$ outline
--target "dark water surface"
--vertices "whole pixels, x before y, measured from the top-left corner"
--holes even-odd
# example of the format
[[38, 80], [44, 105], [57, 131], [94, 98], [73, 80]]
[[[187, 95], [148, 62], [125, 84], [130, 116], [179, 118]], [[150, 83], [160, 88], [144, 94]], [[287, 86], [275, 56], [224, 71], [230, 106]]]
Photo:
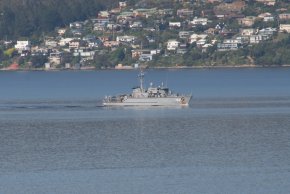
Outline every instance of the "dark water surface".
[[193, 93], [194, 97], [188, 108], [166, 108], [162, 107], [144, 108], [106, 108], [100, 106], [102, 97], [106, 95], [130, 92], [130, 87], [138, 84], [135, 71], [43, 72], [0, 72], [0, 194], [45, 193], [215, 193], [290, 193], [290, 69], [284, 68], [276, 69], [237, 69], [181, 70], [148, 70], [146, 76], [147, 85], [152, 80], [159, 84], [163, 82], [181, 93]]

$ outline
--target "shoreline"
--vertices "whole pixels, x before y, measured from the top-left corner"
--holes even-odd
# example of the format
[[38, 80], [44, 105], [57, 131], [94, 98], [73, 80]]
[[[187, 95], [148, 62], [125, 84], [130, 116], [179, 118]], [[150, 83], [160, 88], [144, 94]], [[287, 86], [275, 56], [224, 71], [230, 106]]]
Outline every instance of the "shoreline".
[[[261, 65], [260, 66], [254, 65], [227, 65], [207, 66], [171, 66], [167, 67], [163, 66], [147, 67], [144, 68], [147, 69], [211, 69], [234, 68], [238, 69], [249, 68], [286, 68], [290, 67], [290, 64], [287, 64], [283, 65], [279, 65], [281, 66], [275, 65], [269, 65], [265, 66]], [[86, 68], [74, 69], [67, 69], [63, 68], [57, 69], [47, 69], [41, 68], [43, 69], [37, 68], [24, 68], [12, 69], [4, 68], [0, 69], [0, 73], [2, 70], [3, 72], [7, 71], [11, 72], [18, 71], [45, 71], [49, 72], [60, 71], [94, 71], [113, 70], [119, 71], [130, 70], [135, 70], [139, 68], [112, 68], [100, 69], [93, 67], [84, 67]]]

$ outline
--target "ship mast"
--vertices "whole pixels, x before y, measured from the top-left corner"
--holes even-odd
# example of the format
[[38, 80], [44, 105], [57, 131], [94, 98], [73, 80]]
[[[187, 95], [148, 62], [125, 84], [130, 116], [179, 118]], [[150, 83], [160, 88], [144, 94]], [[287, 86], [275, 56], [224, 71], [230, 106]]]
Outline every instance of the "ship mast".
[[140, 72], [138, 76], [140, 81], [140, 87], [142, 94], [144, 92], [143, 83], [144, 78], [144, 74], [141, 68], [140, 71]]

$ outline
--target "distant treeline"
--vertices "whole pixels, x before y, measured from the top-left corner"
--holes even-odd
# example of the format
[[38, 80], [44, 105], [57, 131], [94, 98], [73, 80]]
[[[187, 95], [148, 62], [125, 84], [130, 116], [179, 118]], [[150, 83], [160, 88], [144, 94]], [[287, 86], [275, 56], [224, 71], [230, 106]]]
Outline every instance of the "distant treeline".
[[53, 30], [56, 26], [63, 26], [68, 24], [73, 21], [82, 20], [95, 15], [101, 10], [108, 6], [108, 7], [117, 6], [118, 1], [114, 0], [0, 0], [0, 39], [3, 39], [5, 37], [11, 38], [16, 37], [25, 37], [33, 35], [38, 35], [44, 31], [49, 31]]

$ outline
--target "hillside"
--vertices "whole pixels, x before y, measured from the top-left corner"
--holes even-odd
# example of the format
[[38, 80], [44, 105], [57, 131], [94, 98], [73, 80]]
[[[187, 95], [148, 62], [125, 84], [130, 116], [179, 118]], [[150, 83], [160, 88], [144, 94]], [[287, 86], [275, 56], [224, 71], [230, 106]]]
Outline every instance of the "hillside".
[[87, 1], [79, 0], [11, 0], [0, 0], [0, 39], [6, 36], [10, 37], [29, 36], [40, 33], [43, 31], [48, 31], [53, 29], [57, 26], [63, 26], [67, 24], [72, 21], [81, 20], [95, 15], [100, 10], [110, 6], [113, 4], [117, 4], [118, 1], [114, 0], [85, 0]]

